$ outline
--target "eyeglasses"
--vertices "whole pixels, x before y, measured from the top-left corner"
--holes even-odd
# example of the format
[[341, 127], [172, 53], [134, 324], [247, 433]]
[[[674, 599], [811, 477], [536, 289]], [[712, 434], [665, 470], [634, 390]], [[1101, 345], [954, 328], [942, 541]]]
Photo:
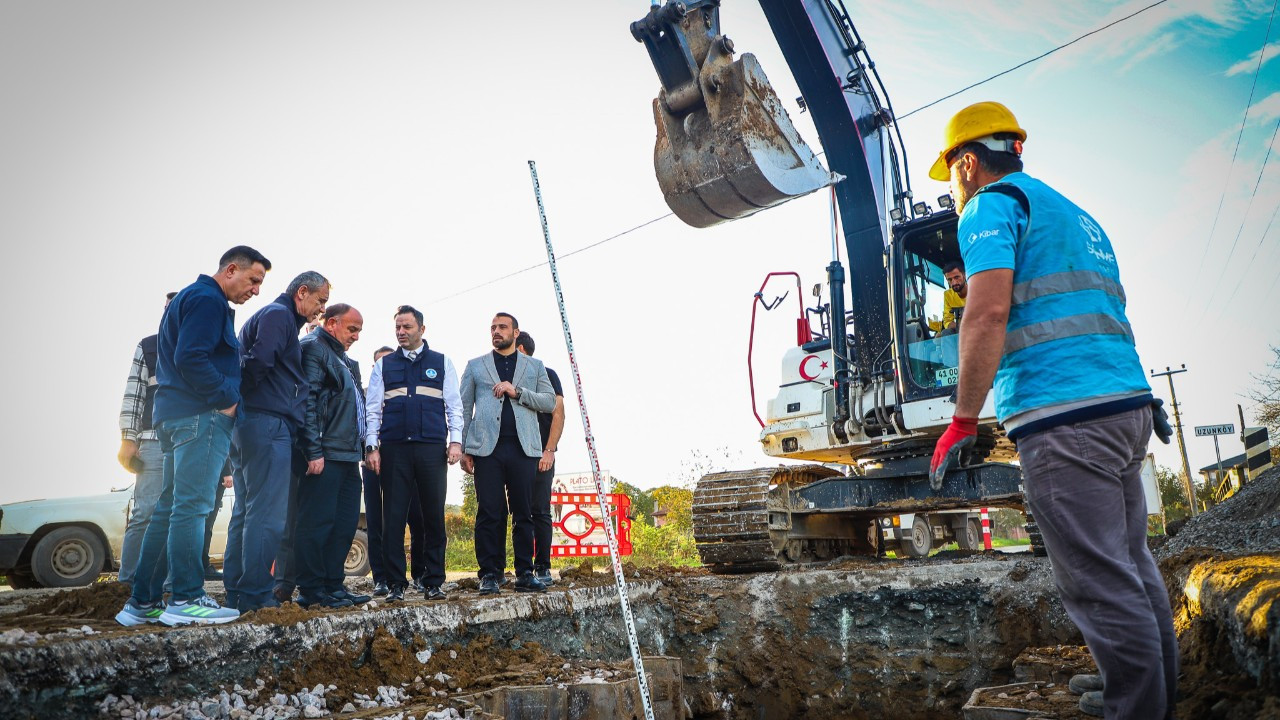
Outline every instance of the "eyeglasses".
[[962, 155], [963, 146], [958, 146], [947, 153], [945, 157], [945, 162], [948, 168], [955, 163]]

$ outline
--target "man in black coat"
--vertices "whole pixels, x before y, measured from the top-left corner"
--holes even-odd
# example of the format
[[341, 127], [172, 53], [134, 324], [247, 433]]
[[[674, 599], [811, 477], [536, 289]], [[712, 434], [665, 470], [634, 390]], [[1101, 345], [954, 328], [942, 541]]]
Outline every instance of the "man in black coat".
[[299, 442], [308, 467], [298, 486], [294, 548], [299, 594], [296, 602], [306, 608], [314, 604], [326, 607], [344, 607], [369, 601], [371, 596], [350, 594], [343, 585], [345, 560], [357, 527], [362, 486], [359, 470], [364, 445], [364, 398], [358, 365], [345, 354], [358, 338], [364, 322], [360, 313], [352, 307], [341, 303], [329, 306], [323, 317], [323, 324], [301, 340], [302, 363], [309, 388]]

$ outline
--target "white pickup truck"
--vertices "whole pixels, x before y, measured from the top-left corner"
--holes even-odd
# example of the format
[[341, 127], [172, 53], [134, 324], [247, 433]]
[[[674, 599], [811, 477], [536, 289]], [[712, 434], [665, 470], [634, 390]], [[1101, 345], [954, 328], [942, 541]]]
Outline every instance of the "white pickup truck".
[[[123, 539], [132, 498], [132, 485], [101, 494], [66, 498], [32, 500], [0, 505], [0, 573], [8, 577], [8, 584], [15, 589], [38, 587], [70, 587], [91, 584], [101, 573], [118, 571]], [[228, 489], [215, 522], [210, 548], [211, 561], [221, 564], [234, 497], [233, 491]], [[367, 539], [362, 506], [358, 530], [347, 558], [346, 571], [348, 575], [362, 576], [369, 572]]]

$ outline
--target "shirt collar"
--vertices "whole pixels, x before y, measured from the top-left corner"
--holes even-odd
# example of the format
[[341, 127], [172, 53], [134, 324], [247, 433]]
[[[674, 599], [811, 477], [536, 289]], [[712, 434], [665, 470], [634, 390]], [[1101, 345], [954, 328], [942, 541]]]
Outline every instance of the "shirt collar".
[[419, 355], [422, 353], [426, 346], [425, 341], [416, 348], [412, 350], [407, 350], [403, 348], [399, 348], [401, 352], [404, 357], [408, 358], [410, 352], [413, 352]]

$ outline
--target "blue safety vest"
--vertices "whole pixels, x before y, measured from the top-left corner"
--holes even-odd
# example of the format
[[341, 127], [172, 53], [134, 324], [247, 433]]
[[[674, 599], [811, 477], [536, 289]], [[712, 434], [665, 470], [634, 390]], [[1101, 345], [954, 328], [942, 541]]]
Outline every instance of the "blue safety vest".
[[382, 444], [413, 442], [446, 442], [448, 435], [443, 395], [445, 367], [445, 355], [425, 348], [412, 362], [399, 350], [383, 357], [381, 361], [384, 386], [382, 418], [379, 439]]
[[999, 267], [1014, 269], [1012, 300], [1003, 355], [993, 386], [998, 418], [1011, 430], [1069, 410], [1136, 398], [1150, 391], [1136, 351], [1132, 330], [1125, 314], [1126, 301], [1112, 244], [1098, 223], [1083, 210], [1044, 183], [1023, 173], [1013, 173], [979, 190], [966, 206], [959, 221], [958, 240], [970, 275]]

